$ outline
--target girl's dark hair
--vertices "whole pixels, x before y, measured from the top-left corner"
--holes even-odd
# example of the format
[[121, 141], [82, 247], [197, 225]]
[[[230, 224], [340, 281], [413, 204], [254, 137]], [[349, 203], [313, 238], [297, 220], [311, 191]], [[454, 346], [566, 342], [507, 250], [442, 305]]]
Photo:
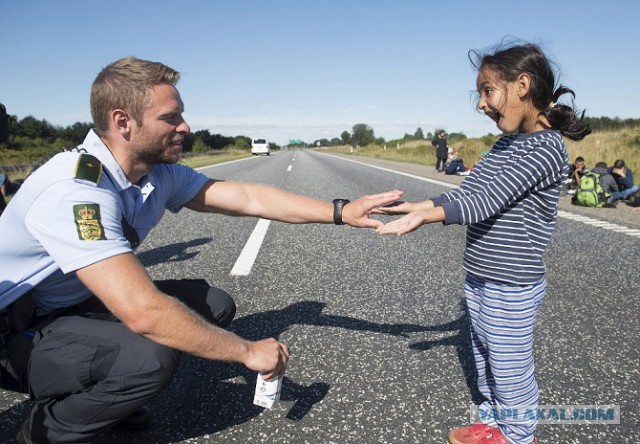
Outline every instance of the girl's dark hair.
[[[550, 62], [537, 44], [525, 43], [523, 44], [501, 44], [499, 49], [484, 53], [473, 50], [469, 52], [469, 59], [477, 71], [487, 68], [494, 72], [500, 80], [507, 82], [515, 81], [521, 73], [526, 73], [531, 77], [530, 98], [534, 106], [546, 116], [553, 128], [558, 130], [566, 137], [573, 140], [580, 140], [592, 132], [584, 120], [584, 110], [579, 116], [574, 103], [575, 93], [570, 89], [562, 85], [556, 85], [555, 75]], [[571, 106], [557, 103], [559, 98], [566, 93], [572, 95]]]

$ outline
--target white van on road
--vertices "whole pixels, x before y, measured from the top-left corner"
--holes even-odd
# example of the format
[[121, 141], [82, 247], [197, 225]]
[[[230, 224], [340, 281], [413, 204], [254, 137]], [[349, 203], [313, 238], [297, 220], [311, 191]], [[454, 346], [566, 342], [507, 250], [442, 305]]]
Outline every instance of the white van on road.
[[260, 154], [270, 155], [270, 151], [268, 142], [264, 139], [252, 139], [252, 143], [251, 150], [252, 155], [262, 155]]

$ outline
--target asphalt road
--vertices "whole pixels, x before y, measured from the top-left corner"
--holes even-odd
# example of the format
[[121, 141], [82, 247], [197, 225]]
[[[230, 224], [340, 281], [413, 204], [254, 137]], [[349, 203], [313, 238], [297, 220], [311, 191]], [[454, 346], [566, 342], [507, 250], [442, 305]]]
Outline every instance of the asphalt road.
[[[461, 266], [465, 227], [433, 225], [401, 238], [376, 236], [372, 231], [329, 225], [293, 225], [271, 222], [249, 275], [232, 277], [231, 271], [255, 227], [257, 219], [193, 213], [185, 210], [176, 215], [168, 213], [137, 253], [153, 278], [204, 278], [234, 295], [239, 310], [231, 330], [250, 339], [275, 337], [289, 345], [292, 355], [279, 402], [271, 411], [252, 405], [256, 374], [239, 365], [211, 362], [185, 355], [174, 383], [150, 405], [154, 412], [154, 426], [143, 434], [106, 433], [99, 443], [319, 443], [362, 444], [445, 443], [449, 429], [470, 423], [470, 406], [477, 397], [462, 288], [464, 273]], [[640, 237], [640, 214], [625, 208], [592, 210], [572, 207], [564, 197], [559, 222], [546, 255], [548, 292], [539, 316], [535, 348], [536, 367], [542, 405], [612, 405], [620, 408], [620, 424], [540, 424], [536, 437], [538, 443], [640, 443], [640, 409], [638, 405], [640, 362], [637, 346], [640, 342], [638, 273]], [[270, 184], [321, 199], [350, 198], [396, 188], [403, 189], [407, 200], [414, 201], [438, 194], [462, 179], [434, 174], [433, 168], [349, 157], [350, 161], [311, 151], [283, 151], [267, 157], [252, 158], [201, 170], [212, 177]], [[31, 404], [27, 396], [0, 390], [0, 442], [11, 442]]]

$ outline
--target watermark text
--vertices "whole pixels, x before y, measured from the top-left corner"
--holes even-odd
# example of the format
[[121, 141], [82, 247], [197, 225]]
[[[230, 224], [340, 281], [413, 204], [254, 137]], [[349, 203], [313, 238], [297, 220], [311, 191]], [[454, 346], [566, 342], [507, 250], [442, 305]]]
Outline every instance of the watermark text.
[[491, 422], [494, 420], [499, 422], [520, 421], [528, 421], [537, 419], [539, 424], [620, 424], [620, 409], [619, 405], [540, 405], [536, 407], [504, 408], [493, 408], [489, 409], [475, 405], [470, 406], [470, 417], [471, 423], [478, 422]]

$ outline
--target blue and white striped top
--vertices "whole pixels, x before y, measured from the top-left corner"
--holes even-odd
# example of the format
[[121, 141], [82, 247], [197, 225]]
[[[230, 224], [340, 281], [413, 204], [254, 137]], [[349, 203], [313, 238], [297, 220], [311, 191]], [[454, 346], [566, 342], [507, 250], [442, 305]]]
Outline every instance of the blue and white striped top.
[[562, 185], [568, 174], [568, 155], [560, 132], [555, 130], [544, 130], [531, 133], [506, 136], [500, 138], [485, 158], [474, 168], [457, 189], [442, 194], [432, 199], [435, 206], [442, 206], [446, 215], [444, 223], [468, 225], [466, 247], [462, 266], [469, 272], [488, 279], [519, 285], [530, 285], [540, 280], [544, 275], [545, 269], [542, 257], [556, 224], [559, 197]]

